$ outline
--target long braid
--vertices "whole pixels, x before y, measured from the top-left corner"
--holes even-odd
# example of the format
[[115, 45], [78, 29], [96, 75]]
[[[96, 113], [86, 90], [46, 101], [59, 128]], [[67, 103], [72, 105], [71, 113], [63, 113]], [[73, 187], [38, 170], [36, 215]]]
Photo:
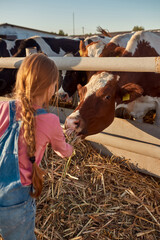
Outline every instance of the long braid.
[[27, 153], [30, 157], [34, 155], [35, 153], [36, 146], [35, 145], [35, 120], [34, 116], [35, 110], [31, 107], [32, 105], [26, 97], [22, 97], [21, 99], [22, 111], [22, 120], [24, 131], [24, 137], [27, 144]]
[[[35, 138], [35, 110], [33, 109], [31, 101], [29, 101], [26, 97], [22, 97], [21, 99], [22, 113], [21, 111], [22, 120], [22, 124], [24, 131], [24, 138], [27, 144], [27, 154], [31, 159], [34, 155], [35, 156], [36, 147]], [[45, 173], [45, 171], [40, 168], [35, 161], [34, 161], [32, 165], [32, 182], [34, 190], [35, 191], [30, 193], [32, 197], [37, 198], [41, 193], [43, 185], [43, 177]]]

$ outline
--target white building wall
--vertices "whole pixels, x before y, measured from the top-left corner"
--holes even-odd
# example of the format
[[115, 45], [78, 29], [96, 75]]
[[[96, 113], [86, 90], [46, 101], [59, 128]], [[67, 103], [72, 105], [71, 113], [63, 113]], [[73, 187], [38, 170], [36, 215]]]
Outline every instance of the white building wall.
[[3, 25], [5, 26], [0, 26], [0, 35], [7, 35], [8, 37], [11, 36], [16, 36], [17, 39], [24, 39], [28, 38], [32, 36], [36, 36], [39, 35], [37, 36], [50, 37], [54, 37], [59, 38], [63, 36], [59, 36], [52, 34], [39, 31], [36, 31], [28, 29], [10, 26], [6, 25], [8, 26]]

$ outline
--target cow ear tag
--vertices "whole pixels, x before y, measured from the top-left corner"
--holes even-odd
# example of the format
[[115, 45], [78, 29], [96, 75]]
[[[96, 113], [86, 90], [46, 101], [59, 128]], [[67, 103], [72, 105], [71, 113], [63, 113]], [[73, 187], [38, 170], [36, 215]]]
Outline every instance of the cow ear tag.
[[83, 51], [81, 50], [79, 50], [80, 57], [81, 56], [83, 55]]
[[130, 95], [131, 94], [127, 93], [123, 96], [122, 100], [125, 101], [131, 100], [130, 99]]

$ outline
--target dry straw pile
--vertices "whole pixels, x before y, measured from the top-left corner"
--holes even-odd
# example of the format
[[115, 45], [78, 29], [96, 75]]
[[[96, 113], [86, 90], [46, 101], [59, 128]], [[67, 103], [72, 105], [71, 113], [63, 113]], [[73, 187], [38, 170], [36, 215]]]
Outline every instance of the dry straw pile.
[[43, 167], [47, 172], [45, 179], [43, 193], [37, 202], [36, 231], [37, 239], [47, 240], [109, 240], [107, 239], [139, 240], [143, 239], [150, 240], [160, 239], [160, 180], [137, 172], [131, 169], [127, 160], [122, 161], [121, 159], [114, 157], [111, 158], [103, 156], [96, 152], [88, 142], [84, 141], [76, 146], [76, 155], [68, 159], [62, 159], [55, 154], [49, 146], [44, 157], [43, 163]]

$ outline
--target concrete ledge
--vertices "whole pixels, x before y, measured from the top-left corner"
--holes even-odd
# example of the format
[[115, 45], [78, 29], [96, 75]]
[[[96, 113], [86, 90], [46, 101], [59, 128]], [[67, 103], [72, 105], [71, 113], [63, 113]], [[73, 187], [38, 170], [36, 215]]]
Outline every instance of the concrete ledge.
[[102, 131], [101, 133], [90, 136], [87, 137], [88, 140], [94, 141], [103, 144], [103, 145], [112, 146], [116, 148], [125, 150], [139, 154], [141, 154], [147, 156], [158, 158], [160, 159], [160, 138], [159, 140], [160, 132], [160, 128], [150, 124], [142, 123], [144, 124], [138, 123], [134, 121], [115, 118], [114, 122], [107, 128]]
[[113, 155], [121, 158], [124, 159], [130, 163], [132, 168], [137, 170], [140, 172], [156, 177], [160, 178], [160, 159], [148, 156], [141, 154], [139, 154], [122, 149], [117, 148], [110, 146], [104, 145], [91, 141], [92, 146], [102, 153], [103, 155], [107, 155], [111, 156]]
[[[138, 123], [134, 121], [130, 120], [115, 118], [113, 123], [107, 128], [102, 131], [101, 133], [93, 135], [87, 137], [86, 140], [90, 141], [93, 146], [104, 155], [113, 155], [118, 156], [127, 160], [131, 163], [134, 168], [141, 172], [146, 173], [160, 178], [160, 128], [151, 124], [143, 123]], [[66, 117], [74, 110], [59, 108], [59, 116], [62, 123], [64, 123]], [[57, 109], [52, 111], [57, 114]]]

